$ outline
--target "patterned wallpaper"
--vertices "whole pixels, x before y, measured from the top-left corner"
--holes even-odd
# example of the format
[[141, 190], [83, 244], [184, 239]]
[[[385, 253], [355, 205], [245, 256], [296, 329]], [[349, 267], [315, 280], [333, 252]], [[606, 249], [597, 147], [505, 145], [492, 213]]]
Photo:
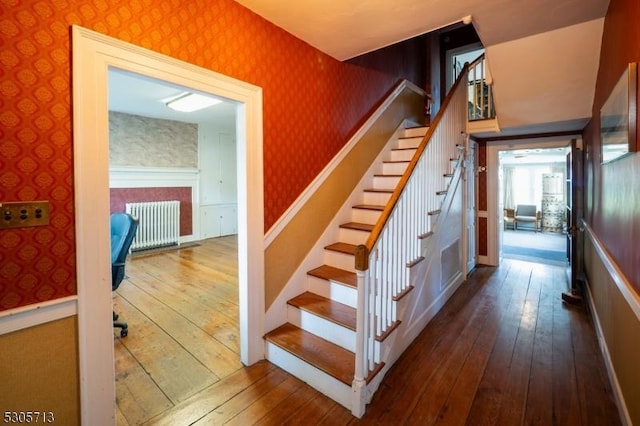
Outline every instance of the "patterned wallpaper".
[[349, 137], [395, 82], [394, 77], [334, 60], [231, 0], [57, 0], [0, 0], [0, 200], [50, 200], [51, 225], [44, 227], [0, 231], [0, 306], [1, 310], [76, 294], [71, 102], [70, 25], [75, 24], [263, 87], [264, 105], [264, 157], [265, 229], [269, 228], [346, 142]]
[[151, 118], [111, 111], [109, 115], [109, 136], [110, 166], [165, 167], [198, 168], [198, 125], [176, 121]]

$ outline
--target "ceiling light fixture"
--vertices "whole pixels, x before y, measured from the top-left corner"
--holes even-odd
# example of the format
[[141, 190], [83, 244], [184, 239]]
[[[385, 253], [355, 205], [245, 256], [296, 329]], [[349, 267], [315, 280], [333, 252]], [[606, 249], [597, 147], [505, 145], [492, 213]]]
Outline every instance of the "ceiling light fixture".
[[171, 109], [182, 112], [191, 112], [199, 110], [221, 103], [221, 100], [208, 96], [187, 92], [169, 100], [165, 100], [165, 104]]

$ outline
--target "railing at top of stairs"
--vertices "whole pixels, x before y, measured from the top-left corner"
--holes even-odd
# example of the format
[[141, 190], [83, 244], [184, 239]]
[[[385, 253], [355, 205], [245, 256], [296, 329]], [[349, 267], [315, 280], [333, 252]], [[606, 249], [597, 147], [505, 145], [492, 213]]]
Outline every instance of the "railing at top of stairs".
[[366, 382], [369, 375], [380, 363], [380, 355], [376, 348], [376, 341], [393, 329], [396, 320], [395, 299], [409, 288], [409, 265], [421, 258], [421, 238], [429, 235], [432, 221], [429, 212], [436, 213], [440, 207], [442, 178], [433, 180], [433, 176], [443, 176], [450, 172], [448, 165], [452, 159], [457, 158], [457, 145], [463, 142], [467, 119], [467, 91], [468, 67], [465, 66], [428, 130], [375, 227], [366, 243], [357, 247], [355, 265], [358, 278], [358, 301], [356, 335], [356, 349], [352, 412], [358, 418], [364, 414], [366, 403]]
[[484, 54], [482, 54], [468, 66], [468, 75], [467, 82], [468, 88], [469, 110], [468, 112], [470, 121], [491, 119], [496, 117], [494, 101], [490, 76], [488, 70], [486, 59]]

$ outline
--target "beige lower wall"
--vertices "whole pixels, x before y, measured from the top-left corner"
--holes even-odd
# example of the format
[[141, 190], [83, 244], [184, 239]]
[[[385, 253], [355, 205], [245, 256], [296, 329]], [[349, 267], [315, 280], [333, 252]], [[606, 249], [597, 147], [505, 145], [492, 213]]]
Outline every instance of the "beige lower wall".
[[[0, 336], [0, 414], [4, 417], [5, 411], [23, 412], [34, 411], [53, 413], [55, 424], [66, 425], [80, 425], [80, 417], [78, 358], [77, 317], [72, 316]], [[41, 424], [42, 416], [39, 422], [34, 424]]]
[[405, 89], [392, 103], [375, 123], [358, 142], [341, 163], [310, 198], [298, 213], [277, 236], [265, 251], [265, 306], [269, 308], [335, 215], [402, 121], [408, 119], [417, 122], [424, 120], [424, 97], [410, 89]]
[[618, 386], [619, 395], [624, 401], [631, 424], [640, 425], [640, 320], [619, 288], [606, 266], [607, 262], [596, 248], [596, 243], [589, 238], [585, 238], [585, 267], [591, 299], [591, 304], [595, 310], [594, 315], [599, 324], [606, 349], [609, 355], [610, 369], [615, 375]]

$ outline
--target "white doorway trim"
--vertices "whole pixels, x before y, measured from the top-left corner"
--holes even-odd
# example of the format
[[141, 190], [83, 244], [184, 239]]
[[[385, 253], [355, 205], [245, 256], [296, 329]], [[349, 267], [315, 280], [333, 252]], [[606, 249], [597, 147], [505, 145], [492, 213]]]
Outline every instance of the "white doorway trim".
[[557, 136], [553, 137], [539, 138], [493, 142], [487, 142], [486, 150], [487, 196], [487, 255], [482, 262], [490, 266], [497, 266], [502, 261], [500, 250], [502, 234], [502, 220], [503, 212], [498, 191], [500, 188], [500, 175], [499, 171], [500, 167], [499, 152], [504, 151], [518, 149], [554, 148], [565, 147], [570, 143], [571, 136]]
[[81, 421], [86, 425], [115, 423], [115, 407], [114, 358], [110, 277], [109, 186], [108, 97], [108, 68], [114, 67], [192, 88], [237, 102], [238, 184], [238, 250], [241, 360], [246, 366], [264, 358], [264, 252], [262, 89], [258, 87], [77, 26], [72, 26], [73, 82], [73, 125], [76, 255], [78, 306], [78, 331]]

